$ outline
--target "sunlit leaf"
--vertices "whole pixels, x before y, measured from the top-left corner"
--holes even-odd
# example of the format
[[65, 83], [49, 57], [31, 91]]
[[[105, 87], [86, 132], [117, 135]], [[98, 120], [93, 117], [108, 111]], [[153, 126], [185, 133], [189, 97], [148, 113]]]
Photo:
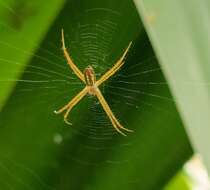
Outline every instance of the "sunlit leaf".
[[210, 1], [184, 0], [177, 1], [135, 0], [136, 4], [143, 19], [147, 30], [154, 48], [158, 56], [165, 75], [175, 98], [178, 108], [180, 112], [187, 131], [195, 150], [201, 154], [208, 169], [210, 172], [210, 153], [208, 149], [210, 129], [210, 121], [209, 117], [210, 113], [210, 55], [210, 27], [209, 23], [210, 17], [209, 11]]

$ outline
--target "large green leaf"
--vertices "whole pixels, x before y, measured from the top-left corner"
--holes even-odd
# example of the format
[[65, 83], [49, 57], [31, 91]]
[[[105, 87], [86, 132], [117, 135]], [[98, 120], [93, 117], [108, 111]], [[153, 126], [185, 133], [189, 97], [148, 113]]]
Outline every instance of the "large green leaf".
[[167, 78], [181, 114], [190, 138], [195, 150], [201, 154], [208, 169], [210, 172], [210, 153], [208, 148], [210, 129], [210, 121], [209, 117], [210, 113], [210, 88], [209, 84], [210, 78], [210, 40], [210, 27], [209, 23], [210, 17], [209, 11], [210, 5], [210, 1], [205, 0], [203, 1], [192, 0], [164, 1], [151, 0], [147, 1], [141, 0], [136, 0], [137, 7], [139, 8], [139, 12], [143, 19], [155, 50], [158, 56], [165, 74]]
[[[0, 128], [1, 132], [0, 145], [1, 152], [0, 161], [0, 187], [7, 190], [11, 184], [14, 189], [54, 189], [58, 190], [81, 189], [89, 189], [93, 190], [104, 189], [161, 189], [165, 184], [191, 155], [192, 151], [164, 78], [132, 1], [121, 1], [75, 0], [67, 3], [51, 29], [36, 55], [26, 69], [15, 90], [0, 115]], [[113, 111], [125, 127], [135, 130], [126, 137], [119, 134], [114, 130], [100, 105], [95, 97], [87, 96], [72, 111], [69, 118], [73, 124], [70, 128], [64, 123], [61, 115], [55, 115], [53, 111], [61, 107], [79, 92], [84, 86], [76, 77], [67, 65], [60, 47], [61, 28], [65, 29], [66, 45], [70, 51], [74, 61], [82, 71], [88, 65], [92, 64], [97, 74], [97, 78], [115, 63], [129, 43], [133, 40], [133, 45], [122, 69], [100, 87], [106, 99]]]
[[[0, 0], [0, 56], [0, 79], [1, 83], [0, 94], [0, 108], [2, 107], [4, 102], [7, 98], [15, 84], [18, 77], [19, 77], [25, 66], [33, 55], [34, 50], [35, 50], [43, 38], [47, 30], [62, 6], [64, 0], [52, 0], [49, 7], [49, 1], [44, 1], [39, 0], [35, 1], [19, 0]], [[3, 84], [2, 81], [6, 81]], [[12, 62], [15, 64], [10, 64]]]

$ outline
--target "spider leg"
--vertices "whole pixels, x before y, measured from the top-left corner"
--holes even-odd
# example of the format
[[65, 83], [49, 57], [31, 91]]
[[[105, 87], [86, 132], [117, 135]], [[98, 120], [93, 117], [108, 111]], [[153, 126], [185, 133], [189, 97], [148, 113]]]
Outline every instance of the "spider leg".
[[109, 70], [96, 82], [96, 86], [98, 86], [108, 79], [109, 78], [114, 74], [121, 68], [124, 63], [124, 60], [127, 53], [132, 43], [131, 41], [121, 57], [110, 70]]
[[78, 77], [79, 78], [85, 83], [85, 79], [83, 74], [73, 62], [65, 46], [64, 34], [64, 30], [62, 28], [62, 48], [64, 53], [65, 59], [66, 57], [67, 62], [73, 71]]
[[67, 110], [64, 116], [64, 121], [68, 124], [70, 124], [67, 120], [68, 115], [72, 108], [86, 95], [88, 91], [88, 89], [86, 86], [82, 91], [77, 94], [70, 102], [57, 111], [53, 111], [57, 114], [60, 114], [61, 113], [67, 109]]
[[97, 88], [95, 92], [95, 93], [101, 104], [103, 108], [110, 120], [114, 128], [120, 133], [125, 136], [127, 135], [120, 130], [121, 129], [123, 129], [129, 132], [132, 132], [132, 130], [127, 129], [122, 126], [116, 118], [110, 108], [108, 104], [104, 98], [100, 90]]
[[128, 132], [133, 132], [133, 130], [128, 129], [122, 126], [113, 114], [113, 120], [115, 121], [119, 128], [120, 128]]

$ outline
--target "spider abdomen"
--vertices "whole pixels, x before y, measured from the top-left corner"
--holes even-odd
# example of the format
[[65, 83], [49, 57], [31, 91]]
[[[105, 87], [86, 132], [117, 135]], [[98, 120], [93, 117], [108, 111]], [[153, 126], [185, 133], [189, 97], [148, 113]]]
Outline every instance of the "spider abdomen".
[[87, 86], [89, 86], [93, 87], [95, 84], [96, 79], [94, 70], [93, 69], [91, 66], [89, 66], [85, 68], [84, 73], [85, 81]]

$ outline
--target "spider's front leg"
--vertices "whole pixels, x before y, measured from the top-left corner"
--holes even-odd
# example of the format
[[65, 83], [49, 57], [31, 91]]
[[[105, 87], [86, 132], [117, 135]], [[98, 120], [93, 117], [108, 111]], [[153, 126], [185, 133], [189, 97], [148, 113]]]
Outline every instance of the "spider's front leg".
[[113, 75], [121, 68], [125, 61], [125, 58], [131, 46], [132, 42], [131, 41], [121, 57], [120, 58], [110, 70], [109, 70], [103, 75], [102, 76], [96, 83], [96, 86], [98, 86], [104, 82], [108, 79]]
[[70, 56], [65, 46], [64, 34], [64, 30], [62, 28], [62, 48], [64, 53], [65, 59], [66, 57], [67, 62], [73, 71], [77, 76], [79, 78], [85, 83], [85, 79], [83, 74], [79, 69], [73, 62], [73, 61]]

